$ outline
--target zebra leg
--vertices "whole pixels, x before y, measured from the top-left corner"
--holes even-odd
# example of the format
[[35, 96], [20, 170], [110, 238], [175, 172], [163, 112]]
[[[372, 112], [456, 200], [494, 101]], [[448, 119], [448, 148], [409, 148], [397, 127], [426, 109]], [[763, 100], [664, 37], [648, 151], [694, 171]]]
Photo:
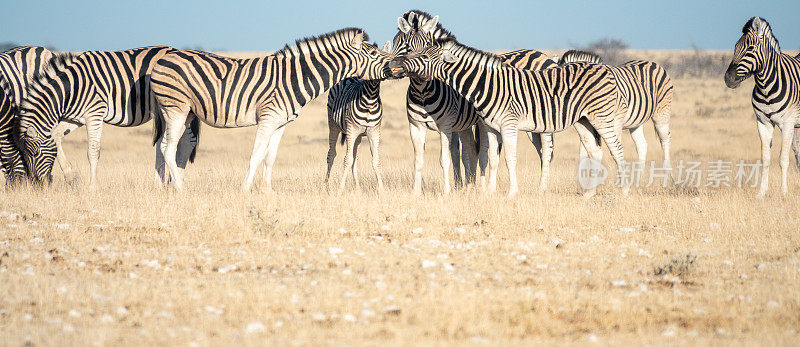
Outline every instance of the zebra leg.
[[440, 160], [440, 164], [442, 168], [442, 190], [443, 194], [448, 195], [451, 189], [449, 180], [450, 174], [450, 160], [451, 162], [449, 147], [450, 143], [452, 142], [453, 134], [451, 129], [439, 129], [440, 141], [441, 147]]
[[168, 179], [167, 172], [165, 172], [165, 163], [164, 154], [166, 147], [166, 143], [165, 136], [162, 135], [155, 145], [156, 150], [154, 183], [157, 188], [162, 188], [164, 184], [166, 184]]
[[449, 148], [450, 158], [452, 162], [453, 173], [454, 179], [454, 187], [460, 188], [464, 185], [464, 181], [462, 177], [461, 164], [461, 148], [460, 137], [455, 134], [451, 133], [451, 134], [448, 146]]
[[505, 156], [506, 164], [509, 176], [509, 191], [507, 196], [510, 198], [515, 197], [518, 193], [518, 184], [516, 172], [516, 157], [517, 141], [518, 131], [515, 123], [501, 130], [502, 132], [502, 141], [505, 145]]
[[378, 189], [379, 193], [384, 191], [384, 187], [382, 175], [382, 170], [381, 166], [379, 153], [380, 135], [380, 123], [377, 126], [367, 129], [367, 136], [370, 144], [370, 148], [372, 159], [372, 163], [373, 169], [376, 175]]
[[474, 136], [472, 129], [468, 129], [458, 133], [461, 145], [461, 161], [464, 169], [466, 180], [466, 184], [475, 184], [477, 173], [478, 154]]
[[422, 170], [424, 163], [425, 140], [426, 130], [424, 124], [420, 123], [410, 122], [409, 125], [410, 135], [414, 150], [414, 162], [413, 185], [413, 193], [418, 195], [421, 194], [422, 174]]
[[638, 157], [638, 161], [643, 163], [646, 161], [647, 147], [647, 142], [645, 138], [644, 131], [644, 126], [640, 125], [629, 129], [629, 132], [633, 140]]
[[[584, 117], [574, 124], [574, 126], [580, 138], [580, 145], [579, 147], [582, 153], [579, 159], [589, 158], [597, 160], [600, 160], [602, 155], [602, 151], [599, 145], [599, 136], [589, 122]], [[587, 190], [583, 193], [584, 198], [590, 198], [596, 194], [596, 187]]]
[[169, 170], [169, 174], [175, 189], [180, 192], [183, 190], [183, 181], [176, 160], [178, 144], [182, 135], [185, 131], [186, 118], [186, 114], [179, 111], [170, 113], [165, 112], [161, 113], [164, 115], [165, 127], [162, 141], [166, 142], [161, 145], [164, 161]]
[[354, 145], [353, 150], [352, 158], [353, 160], [351, 168], [351, 173], [353, 177], [356, 189], [360, 190], [361, 186], [360, 185], [360, 181], [359, 177], [357, 173], [357, 156], [358, 150], [362, 141], [363, 133], [356, 136]]
[[477, 124], [478, 139], [476, 139], [479, 143], [477, 157], [478, 166], [480, 167], [480, 186], [482, 190], [486, 190], [486, 173], [488, 168], [490, 140], [489, 129], [487, 125], [481, 120]]
[[354, 164], [355, 160], [355, 145], [356, 139], [359, 135], [353, 135], [353, 131], [349, 131], [345, 133], [345, 142], [346, 150], [344, 160], [338, 192], [340, 195], [344, 190], [346, 184], [348, 173], [352, 172], [352, 168]]
[[502, 145], [502, 140], [500, 134], [492, 129], [488, 128], [488, 148], [487, 152], [488, 160], [488, 167], [489, 175], [487, 192], [490, 194], [495, 194], [497, 187], [497, 172], [499, 165], [500, 146]]
[[76, 179], [76, 175], [69, 162], [63, 149], [62, 143], [64, 136], [68, 134], [81, 126], [81, 124], [66, 122], [59, 122], [52, 132], [52, 136], [57, 148], [57, 159], [65, 179], [68, 183], [72, 183]]
[[774, 126], [767, 118], [765, 121], [761, 121], [760, 117], [756, 116], [757, 121], [756, 125], [761, 142], [761, 178], [760, 187], [756, 197], [759, 198], [764, 198], [768, 188], [769, 169], [771, 158], [771, 149]]
[[[590, 123], [608, 146], [613, 158], [617, 165], [617, 175], [621, 182], [622, 175], [626, 169], [623, 146], [620, 137], [620, 132], [621, 128], [615, 124], [617, 122], [592, 122]], [[631, 188], [626, 184], [622, 186], [623, 194], [627, 195]], [[594, 119], [603, 119], [603, 117], [597, 117]]]
[[661, 145], [664, 157], [664, 168], [671, 169], [670, 146], [670, 139], [669, 120], [670, 118], [668, 114], [665, 116], [654, 116], [653, 119], [655, 129]]
[[553, 152], [553, 134], [549, 133], [540, 133], [536, 134], [531, 132], [527, 132], [527, 135], [539, 154], [541, 167], [541, 173], [539, 189], [540, 193], [546, 191], [549, 175], [549, 170]]
[[785, 117], [790, 119], [787, 119], [779, 126], [781, 130], [782, 138], [780, 157], [781, 177], [781, 191], [784, 197], [788, 194], [788, 184], [787, 179], [788, 173], [788, 169], [790, 162], [790, 155], [791, 147], [794, 135], [794, 127], [795, 121], [794, 117]]
[[258, 125], [252, 153], [250, 159], [247, 175], [241, 187], [241, 191], [250, 192], [254, 179], [255, 173], [267, 154], [273, 133], [275, 133], [277, 126], [272, 119], [263, 119]]
[[795, 131], [793, 143], [793, 147], [795, 155], [797, 169], [800, 170], [800, 128], [797, 128], [793, 131]]
[[330, 178], [330, 175], [336, 155], [336, 150], [337, 142], [340, 132], [340, 130], [335, 126], [329, 125], [329, 148], [327, 156], [327, 168], [325, 180], [326, 186]]
[[103, 120], [102, 116], [91, 116], [86, 118], [86, 124], [88, 143], [87, 155], [90, 168], [90, 181], [89, 186], [90, 190], [95, 190], [97, 187], [96, 174], [97, 176], [97, 166], [99, 161], [100, 149], [100, 143], [102, 135], [102, 128]]
[[268, 194], [275, 194], [271, 184], [272, 173], [272, 169], [277, 156], [277, 152], [279, 147], [279, 144], [286, 127], [285, 124], [273, 132], [269, 139], [266, 158], [263, 162], [262, 179], [260, 189], [261, 193]]

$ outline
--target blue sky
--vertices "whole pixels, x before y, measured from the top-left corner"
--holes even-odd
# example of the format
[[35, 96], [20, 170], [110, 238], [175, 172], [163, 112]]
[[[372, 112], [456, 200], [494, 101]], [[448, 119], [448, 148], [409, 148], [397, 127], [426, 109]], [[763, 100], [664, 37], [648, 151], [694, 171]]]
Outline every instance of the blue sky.
[[3, 18], [0, 22], [0, 42], [10, 41], [27, 45], [50, 45], [62, 50], [115, 50], [160, 44], [178, 47], [201, 47], [207, 50], [258, 51], [276, 50], [300, 37], [323, 33], [347, 26], [363, 27], [378, 43], [390, 40], [396, 32], [396, 18], [409, 9], [418, 8], [440, 16], [440, 22], [466, 44], [488, 50], [524, 48], [541, 49], [570, 48], [603, 37], [621, 38], [637, 49], [688, 49], [694, 44], [702, 49], [730, 50], [740, 35], [740, 28], [750, 16], [760, 15], [769, 21], [783, 49], [800, 49], [800, 0], [760, 1], [732, 0], [728, 1], [674, 0], [656, 2], [619, 0], [589, 1], [479, 1], [467, 0], [446, 2], [418, 1], [278, 1], [172, 0], [112, 1], [63, 1], [7, 0], [2, 6]]

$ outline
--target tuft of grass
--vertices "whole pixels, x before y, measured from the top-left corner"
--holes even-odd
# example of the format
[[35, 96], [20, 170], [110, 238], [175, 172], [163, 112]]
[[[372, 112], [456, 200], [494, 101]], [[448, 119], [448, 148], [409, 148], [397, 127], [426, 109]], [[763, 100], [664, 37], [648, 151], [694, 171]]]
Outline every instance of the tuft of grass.
[[654, 275], [659, 276], [667, 275], [667, 274], [679, 277], [684, 277], [692, 273], [696, 267], [697, 263], [697, 256], [690, 253], [688, 253], [683, 256], [673, 258], [664, 264], [655, 268]]

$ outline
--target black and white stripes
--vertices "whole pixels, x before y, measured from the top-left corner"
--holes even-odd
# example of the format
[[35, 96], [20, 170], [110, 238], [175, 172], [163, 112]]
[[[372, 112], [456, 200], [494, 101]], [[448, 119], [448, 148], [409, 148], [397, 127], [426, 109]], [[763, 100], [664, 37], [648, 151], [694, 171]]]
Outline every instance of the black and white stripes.
[[[150, 91], [149, 75], [156, 61], [174, 48], [163, 46], [157, 46], [120, 51], [91, 51], [80, 54], [64, 54], [57, 56], [34, 78], [20, 107], [19, 130], [24, 156], [34, 179], [40, 181], [50, 178], [53, 163], [57, 152], [63, 153], [60, 143], [62, 136], [86, 124], [88, 137], [88, 155], [90, 167], [90, 186], [95, 187], [102, 129], [102, 123], [125, 127], [138, 126], [150, 120], [155, 109]], [[71, 171], [65, 157], [61, 163], [66, 175]]]
[[769, 22], [759, 17], [753, 17], [742, 27], [742, 35], [736, 43], [732, 60], [725, 74], [725, 83], [730, 88], [736, 88], [745, 79], [754, 76], [755, 86], [752, 95], [752, 103], [756, 118], [756, 123], [761, 142], [761, 161], [762, 165], [760, 186], [757, 196], [762, 197], [767, 193], [771, 155], [770, 151], [774, 127], [781, 129], [782, 139], [779, 164], [781, 168], [781, 190], [784, 196], [788, 193], [787, 178], [790, 152], [794, 142], [796, 157], [800, 162], [800, 142], [794, 141], [795, 133], [800, 126], [800, 60], [782, 52], [778, 41], [773, 34]]
[[[584, 63], [575, 63], [538, 71], [521, 70], [506, 66], [494, 55], [465, 46], [452, 39], [438, 40], [431, 46], [395, 60], [392, 64], [401, 66], [410, 74], [425, 79], [439, 79], [453, 88], [473, 105], [493, 134], [489, 137], [502, 137], [510, 183], [509, 195], [513, 197], [518, 191], [516, 172], [516, 143], [518, 130], [533, 132], [559, 132], [575, 124], [593, 159], [600, 150], [594, 138], [592, 128], [597, 131], [609, 147], [621, 173], [623, 168], [622, 144], [619, 140], [615, 117], [617, 102], [614, 75], [603, 65]], [[499, 161], [490, 156], [489, 165], [491, 170], [495, 170]]]
[[[271, 191], [271, 172], [281, 137], [287, 123], [295, 119], [303, 106], [345, 78], [354, 77], [369, 80], [382, 79], [391, 76], [388, 65], [393, 56], [379, 50], [375, 45], [367, 43], [368, 38], [362, 29], [347, 28], [319, 36], [297, 41], [295, 46], [287, 47], [273, 55], [250, 59], [233, 59], [198, 51], [176, 51], [166, 55], [159, 61], [152, 74], [153, 92], [164, 117], [165, 127], [165, 140], [164, 155], [173, 178], [178, 168], [175, 163], [176, 144], [188, 121], [196, 117], [211, 126], [227, 128], [257, 125], [258, 129], [247, 175], [242, 186], [242, 190], [250, 190], [257, 167], [264, 161], [263, 190]], [[182, 180], [178, 177], [172, 180], [177, 190], [182, 189]]]
[[39, 73], [52, 57], [53, 53], [46, 48], [27, 46], [14, 48], [0, 54], [0, 104], [0, 166], [5, 176], [7, 184], [17, 182], [27, 174], [23, 158], [15, 140], [14, 131], [19, 104], [26, 94], [27, 87], [33, 75]]

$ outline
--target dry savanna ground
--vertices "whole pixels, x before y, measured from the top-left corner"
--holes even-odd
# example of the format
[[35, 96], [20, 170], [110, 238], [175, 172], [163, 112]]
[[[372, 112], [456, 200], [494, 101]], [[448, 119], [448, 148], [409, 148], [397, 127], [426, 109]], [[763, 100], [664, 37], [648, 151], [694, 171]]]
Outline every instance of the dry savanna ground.
[[[328, 194], [323, 183], [327, 145], [325, 97], [308, 105], [284, 135], [274, 170], [275, 195], [239, 192], [252, 146], [254, 128], [227, 130], [204, 128], [197, 162], [188, 169], [184, 194], [152, 187], [151, 126], [133, 129], [105, 128], [97, 192], [86, 189], [85, 132], [68, 135], [65, 148], [83, 179], [68, 186], [57, 168], [53, 186], [40, 190], [25, 188], [4, 191], [0, 212], [0, 345], [177, 344], [418, 344], [629, 343], [797, 345], [800, 339], [800, 178], [793, 163], [788, 197], [779, 196], [778, 165], [773, 161], [770, 193], [757, 201], [754, 188], [638, 188], [625, 197], [615, 187], [601, 187], [598, 196], [588, 200], [579, 197], [576, 179], [577, 139], [573, 129], [557, 135], [550, 193], [537, 194], [538, 158], [530, 143], [519, 140], [520, 196], [506, 200], [507, 174], [501, 161], [498, 195], [488, 196], [473, 188], [441, 196], [438, 135], [428, 133], [423, 196], [411, 195], [412, 152], [405, 113], [405, 80], [384, 83], [385, 116], [382, 157], [388, 191], [377, 194], [367, 144], [362, 144], [359, 166], [363, 189], [348, 188], [346, 194]], [[752, 81], [735, 91], [726, 89], [720, 77], [676, 79], [672, 136], [674, 161], [756, 161], [759, 157], [759, 143], [749, 101]], [[646, 125], [650, 160], [660, 159], [662, 154], [651, 125]], [[624, 135], [628, 159], [635, 158], [629, 135]], [[334, 174], [341, 173], [341, 147]]]

